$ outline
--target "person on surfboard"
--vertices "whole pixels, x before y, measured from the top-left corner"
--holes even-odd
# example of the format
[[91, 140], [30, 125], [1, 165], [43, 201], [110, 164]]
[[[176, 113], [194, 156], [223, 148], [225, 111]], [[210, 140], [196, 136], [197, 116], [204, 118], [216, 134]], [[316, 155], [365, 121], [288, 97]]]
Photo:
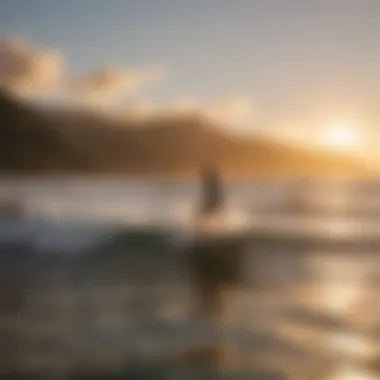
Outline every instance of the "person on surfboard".
[[200, 211], [201, 215], [209, 215], [221, 210], [224, 204], [224, 198], [222, 182], [219, 176], [217, 171], [211, 167], [207, 167], [203, 170], [202, 177], [202, 194], [201, 207]]

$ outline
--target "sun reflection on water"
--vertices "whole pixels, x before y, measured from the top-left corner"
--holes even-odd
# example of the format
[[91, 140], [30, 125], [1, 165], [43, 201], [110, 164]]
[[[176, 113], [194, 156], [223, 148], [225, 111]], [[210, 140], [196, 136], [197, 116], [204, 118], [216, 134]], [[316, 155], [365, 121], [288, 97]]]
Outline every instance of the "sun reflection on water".
[[360, 368], [356, 368], [352, 366], [348, 365], [343, 365], [342, 367], [331, 376], [330, 376], [325, 380], [374, 380], [376, 379], [374, 375], [370, 373], [370, 372]]
[[321, 289], [319, 289], [317, 296], [317, 302], [318, 306], [326, 310], [327, 312], [337, 316], [349, 316], [350, 312], [353, 310], [360, 300], [362, 294], [362, 290], [360, 284], [356, 284], [334, 285], [330, 286], [327, 284]]
[[345, 356], [355, 358], [361, 358], [366, 359], [371, 357], [376, 351], [376, 344], [370, 338], [353, 333], [349, 332], [337, 332], [335, 333], [330, 333], [327, 338], [329, 346], [342, 356]]

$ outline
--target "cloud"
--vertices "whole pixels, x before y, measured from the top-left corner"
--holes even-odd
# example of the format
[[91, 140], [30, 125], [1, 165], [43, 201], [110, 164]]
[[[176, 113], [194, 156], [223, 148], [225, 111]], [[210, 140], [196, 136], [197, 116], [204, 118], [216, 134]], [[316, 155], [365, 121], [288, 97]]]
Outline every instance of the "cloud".
[[133, 68], [118, 68], [111, 66], [95, 69], [81, 76], [74, 77], [64, 71], [62, 55], [55, 51], [45, 49], [35, 46], [28, 42], [17, 38], [2, 38], [0, 42], [0, 87], [5, 87], [16, 92], [30, 95], [47, 94], [62, 97], [69, 97], [76, 98], [82, 102], [92, 102], [96, 105], [121, 95], [135, 93], [148, 85], [163, 79], [165, 75], [164, 65], [158, 65]]
[[172, 103], [172, 105], [166, 109], [166, 113], [174, 115], [199, 115], [207, 119], [211, 122], [214, 122], [223, 127], [232, 128], [236, 127], [239, 128], [247, 126], [251, 128], [255, 117], [255, 108], [251, 99], [244, 97], [237, 97], [228, 99], [214, 101], [207, 104], [200, 104], [191, 98], [182, 98]]
[[234, 125], [241, 126], [251, 124], [255, 116], [255, 108], [253, 103], [251, 99], [244, 97], [239, 97], [215, 102], [204, 108], [203, 111], [204, 116], [212, 120], [223, 124], [232, 126]]
[[44, 51], [21, 40], [15, 39], [2, 39], [0, 42], [0, 85], [9, 89], [21, 92], [34, 93], [41, 93], [55, 90], [60, 84], [62, 73], [62, 58], [59, 53], [52, 51]]
[[179, 115], [186, 115], [190, 114], [199, 113], [200, 111], [200, 105], [194, 98], [186, 96], [185, 97], [181, 97], [174, 101], [167, 110], [167, 112], [172, 114]]
[[120, 112], [121, 117], [142, 121], [162, 117], [176, 117], [196, 115], [200, 115], [221, 126], [225, 126], [231, 129], [235, 127], [239, 129], [245, 126], [252, 127], [255, 116], [255, 108], [252, 100], [246, 97], [235, 97], [202, 104], [192, 97], [188, 96], [177, 97], [174, 101], [162, 107], [137, 100], [134, 95], [145, 87], [163, 79], [166, 73], [164, 65], [159, 65], [131, 68], [126, 68], [109, 66], [98, 68], [76, 77], [64, 72], [63, 61], [63, 56], [55, 51], [43, 49], [21, 40], [13, 39], [0, 39], [0, 85], [19, 92], [33, 95], [46, 93], [50, 96], [84, 105], [99, 107], [111, 105], [114, 100], [119, 101], [124, 95], [129, 95], [129, 103]]
[[165, 73], [163, 66], [154, 66], [150, 67], [129, 69], [124, 69], [112, 67], [106, 67], [92, 71], [84, 76], [70, 79], [67, 86], [68, 90], [72, 93], [87, 97], [94, 100], [110, 98], [128, 93], [134, 93], [140, 90], [147, 85], [160, 80], [164, 77]]
[[242, 132], [248, 132], [255, 126], [255, 107], [253, 102], [250, 98], [244, 97], [238, 97], [227, 99], [214, 101], [207, 104], [201, 104], [191, 97], [184, 96], [175, 100], [165, 106], [155, 107], [151, 104], [144, 102], [130, 102], [127, 106], [123, 108], [122, 113], [123, 117], [130, 120], [141, 121], [154, 120], [160, 117], [174, 117], [201, 116], [221, 127], [231, 131]]
[[149, 102], [145, 101], [139, 101], [135, 100], [135, 101], [129, 103], [125, 109], [122, 113], [121, 117], [133, 121], [140, 122], [152, 119], [157, 116], [157, 109], [152, 106]]

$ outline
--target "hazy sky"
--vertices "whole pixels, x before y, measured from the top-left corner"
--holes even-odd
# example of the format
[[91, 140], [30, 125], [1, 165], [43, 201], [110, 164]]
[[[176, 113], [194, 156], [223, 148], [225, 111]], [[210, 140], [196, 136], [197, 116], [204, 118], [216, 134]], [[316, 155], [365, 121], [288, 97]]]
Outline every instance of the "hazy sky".
[[310, 128], [358, 113], [357, 123], [374, 131], [380, 116], [377, 105], [380, 97], [380, 21], [380, 0], [374, 0], [0, 0], [0, 34], [5, 38], [18, 37], [42, 49], [58, 49], [64, 58], [65, 70], [72, 75], [81, 75], [95, 68], [109, 65], [126, 68], [163, 64], [166, 72], [165, 80], [139, 95], [149, 101], [167, 103], [184, 96], [194, 97], [198, 102], [212, 102], [216, 100], [246, 97], [252, 100], [255, 107], [255, 124], [266, 127], [273, 126], [291, 134], [295, 128], [305, 134]]

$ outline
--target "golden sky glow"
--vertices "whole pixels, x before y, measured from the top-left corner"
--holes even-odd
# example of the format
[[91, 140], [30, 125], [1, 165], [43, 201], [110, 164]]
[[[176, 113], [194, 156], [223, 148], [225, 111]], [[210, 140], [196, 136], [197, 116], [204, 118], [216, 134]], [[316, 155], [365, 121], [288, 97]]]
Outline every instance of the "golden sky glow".
[[329, 149], [340, 150], [344, 150], [351, 151], [361, 149], [363, 144], [361, 136], [360, 127], [351, 122], [347, 121], [338, 122], [332, 123], [323, 128], [322, 127], [321, 139], [321, 143]]

